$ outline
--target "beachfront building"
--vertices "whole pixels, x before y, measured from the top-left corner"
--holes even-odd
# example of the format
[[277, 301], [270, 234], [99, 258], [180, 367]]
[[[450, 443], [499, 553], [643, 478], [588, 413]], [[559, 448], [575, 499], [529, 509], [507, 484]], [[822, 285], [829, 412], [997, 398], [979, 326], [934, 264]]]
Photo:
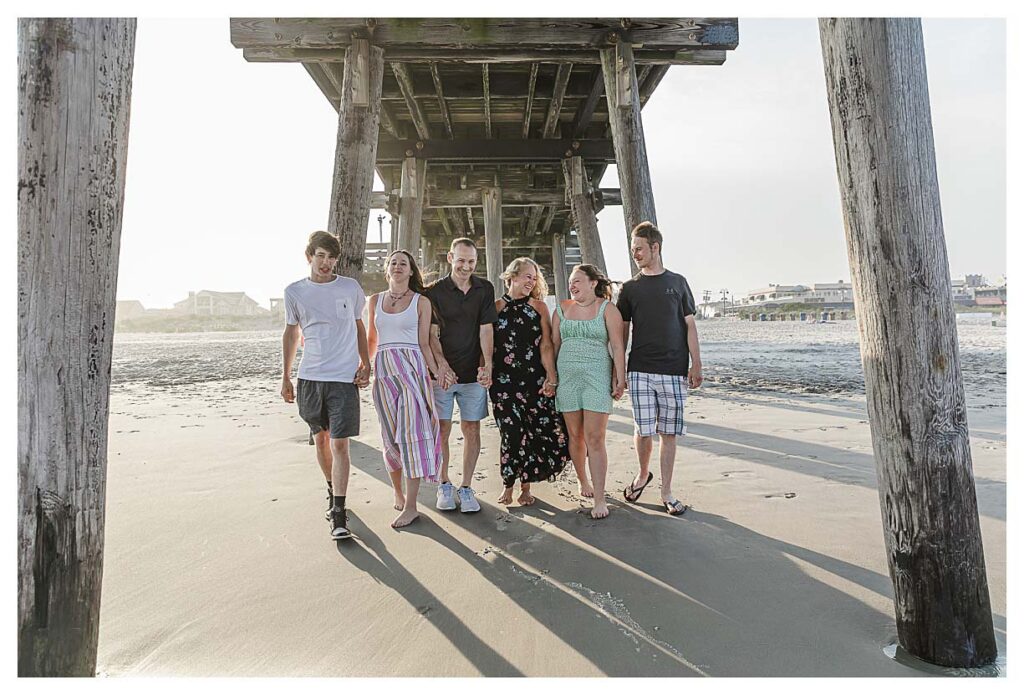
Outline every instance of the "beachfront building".
[[172, 311], [179, 315], [210, 316], [249, 316], [264, 315], [270, 313], [243, 292], [218, 292], [206, 290], [195, 292], [190, 291], [188, 298], [175, 303]]
[[119, 322], [141, 316], [146, 313], [146, 309], [140, 301], [136, 300], [116, 300], [116, 307], [115, 320]]

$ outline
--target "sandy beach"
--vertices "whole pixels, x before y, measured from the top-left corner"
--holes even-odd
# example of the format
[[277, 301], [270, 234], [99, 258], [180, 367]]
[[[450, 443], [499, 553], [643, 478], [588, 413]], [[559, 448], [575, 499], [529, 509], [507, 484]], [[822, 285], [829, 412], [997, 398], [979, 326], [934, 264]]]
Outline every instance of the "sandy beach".
[[[105, 675], [418, 676], [925, 676], [883, 654], [895, 633], [868, 424], [862, 396], [789, 393], [707, 384], [688, 401], [688, 433], [678, 452], [675, 491], [692, 508], [679, 519], [660, 510], [656, 478], [637, 506], [624, 503], [621, 492], [636, 470], [628, 402], [618, 404], [608, 425], [610, 516], [592, 521], [575, 495], [574, 474], [533, 489], [539, 501], [533, 507], [499, 506], [498, 433], [491, 418], [484, 422], [483, 450], [474, 483], [483, 508], [477, 515], [435, 511], [433, 484], [420, 490], [421, 520], [401, 532], [388, 527], [394, 513], [368, 389], [362, 392], [361, 434], [352, 444], [353, 465], [348, 500], [355, 539], [337, 545], [329, 539], [322, 480], [295, 407], [280, 401], [277, 376], [154, 386], [143, 381], [122, 383], [112, 392], [106, 546], [98, 670]], [[969, 411], [973, 456], [997, 640], [1006, 641], [1006, 405], [987, 403]]]

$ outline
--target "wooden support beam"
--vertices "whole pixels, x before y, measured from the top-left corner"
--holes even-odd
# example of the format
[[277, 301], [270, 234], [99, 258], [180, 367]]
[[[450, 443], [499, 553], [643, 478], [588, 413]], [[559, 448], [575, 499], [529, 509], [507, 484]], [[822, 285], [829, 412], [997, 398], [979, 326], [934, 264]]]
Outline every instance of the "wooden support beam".
[[562, 63], [558, 65], [556, 77], [548, 110], [542, 132], [542, 137], [547, 139], [554, 137], [558, 123], [566, 88], [572, 69], [572, 63]]
[[534, 62], [531, 66], [529, 79], [527, 89], [527, 95], [524, 110], [522, 134], [522, 139], [527, 139], [529, 136], [530, 125], [537, 77], [539, 70], [539, 63]]
[[604, 90], [604, 80], [602, 70], [596, 70], [594, 79], [586, 99], [579, 105], [571, 129], [574, 138], [582, 138], [593, 117], [594, 112], [599, 102]]
[[442, 226], [447, 237], [453, 237], [453, 231], [449, 221], [449, 217], [448, 214], [449, 210], [445, 208], [435, 208], [436, 215]]
[[536, 235], [538, 231], [540, 222], [542, 218], [545, 208], [543, 205], [534, 205], [530, 207], [528, 220], [524, 232], [524, 236], [528, 238]]
[[420, 105], [414, 94], [411, 75], [407, 66], [403, 63], [392, 61], [390, 65], [410, 113], [411, 119], [418, 135], [422, 139], [430, 139], [431, 135], [429, 125]]
[[504, 269], [502, 253], [502, 191], [499, 187], [484, 188], [481, 194], [484, 216], [485, 230], [486, 268], [488, 278], [494, 286], [496, 295], [504, 286], [500, 277]]
[[[581, 18], [476, 18], [472, 19], [416, 18], [374, 18], [373, 35], [374, 44], [387, 48], [390, 61], [393, 49], [504, 49], [509, 50], [565, 48], [590, 49], [605, 44], [610, 33], [618, 32], [630, 43], [653, 49], [709, 49], [732, 50], [738, 45], [738, 21], [734, 18], [630, 18], [628, 29], [623, 29], [620, 18], [585, 19]], [[298, 48], [340, 48], [367, 31], [367, 18], [293, 18], [232, 18], [230, 22], [230, 39], [235, 48], [283, 47]]]
[[379, 113], [380, 121], [380, 126], [393, 137], [397, 139], [402, 139], [405, 135], [404, 130], [400, 125], [389, 107], [381, 101]]
[[491, 105], [490, 96], [489, 73], [489, 65], [485, 63], [481, 66], [482, 70], [482, 86], [484, 102], [484, 116], [486, 139], [492, 138]]
[[[427, 64], [434, 62], [441, 64], [502, 64], [509, 65], [539, 62], [557, 63], [568, 62], [576, 64], [599, 65], [600, 59], [594, 47], [575, 49], [465, 49], [409, 49], [399, 48], [388, 49], [388, 59], [409, 64]], [[249, 62], [297, 62], [342, 63], [344, 49], [322, 48], [262, 47], [243, 49], [243, 58]], [[727, 56], [726, 50], [682, 49], [678, 50], [664, 49], [652, 50], [634, 49], [634, 61], [638, 64], [649, 64], [715, 66], [723, 64]]]
[[563, 234], [557, 233], [552, 236], [552, 274], [554, 279], [555, 289], [555, 294], [558, 301], [563, 301], [569, 299], [568, 288], [568, 272], [566, 267], [565, 250], [565, 242]]
[[819, 26], [858, 325], [886, 551], [894, 590], [895, 618], [900, 645], [913, 656], [944, 667], [967, 668], [991, 663], [997, 656], [973, 473], [966, 407], [941, 210], [920, 19], [820, 19]]
[[548, 235], [557, 211], [555, 206], [551, 206], [547, 208], [547, 213], [541, 226], [540, 236], [546, 238]]
[[419, 252], [426, 176], [426, 160], [409, 157], [404, 161], [401, 175], [400, 202], [400, 222], [397, 248], [406, 250], [414, 254]]
[[404, 140], [380, 143], [378, 147], [377, 164], [398, 164], [408, 156], [409, 151], [436, 164], [492, 163], [496, 161], [529, 163], [556, 162], [567, 156], [579, 155], [589, 162], [615, 162], [615, 146], [611, 139], [531, 139], [526, 141], [517, 139], [459, 139], [452, 140], [445, 139], [429, 140]]
[[591, 189], [581, 157], [572, 157], [563, 161], [563, 170], [568, 198], [570, 203], [574, 224], [580, 244], [583, 262], [594, 265], [606, 273], [608, 272], [598, 231], [596, 215], [592, 201]]
[[[640, 111], [639, 96], [631, 47], [620, 40], [614, 48], [601, 49], [602, 67], [605, 83], [605, 92], [622, 198], [626, 243], [628, 248], [630, 231], [639, 223], [646, 220], [657, 223], [650, 172], [647, 157]], [[636, 274], [637, 270], [630, 254], [631, 274]], [[620, 101], [621, 95], [628, 95], [630, 100], [627, 104]]]
[[340, 107], [340, 95], [335, 86], [326, 74], [322, 65], [318, 63], [301, 63], [307, 72], [337, 113]]
[[467, 222], [470, 233], [470, 238], [475, 238], [477, 235], [475, 224], [474, 212], [472, 207], [467, 206], [465, 209], [467, 217]]
[[440, 111], [445, 128], [449, 138], [453, 140], [454, 136], [449, 110], [445, 99], [443, 87], [437, 65], [437, 63], [432, 62], [429, 67], [437, 96]]
[[[517, 206], [545, 206], [563, 210], [567, 207], [564, 190], [559, 187], [549, 189], [503, 189], [503, 203], [504, 207]], [[480, 188], [468, 189], [431, 189], [424, 199], [423, 207], [427, 209], [438, 208], [466, 208], [469, 215], [472, 207], [481, 207]], [[593, 196], [601, 201], [603, 205], [621, 205], [621, 193], [619, 189], [605, 189], [593, 189]], [[391, 196], [382, 191], [371, 192], [371, 207], [375, 209], [386, 209]]]
[[18, 532], [18, 677], [95, 676], [103, 567], [110, 380], [136, 28], [136, 19], [18, 19], [18, 123], [17, 350], [18, 372], [17, 406]]
[[[371, 205], [372, 189], [380, 120], [379, 112], [381, 87], [383, 76], [383, 50], [378, 46], [367, 46], [364, 76], [358, 72], [362, 64], [358, 56], [361, 44], [354, 42], [346, 51], [352, 55], [343, 63], [339, 93], [341, 97], [331, 198], [327, 230], [339, 238], [341, 252], [336, 269], [336, 273], [360, 280], [364, 263], [367, 221]], [[367, 93], [365, 106], [355, 103], [362, 88], [359, 83], [365, 78]]]
[[649, 68], [644, 80], [640, 85], [640, 103], [642, 109], [645, 105], [668, 71], [669, 65], [644, 66]]
[[462, 237], [466, 236], [466, 229], [461, 208], [455, 207], [457, 208], [443, 208], [444, 212], [450, 217], [452, 229], [452, 234], [456, 237]]
[[351, 98], [353, 106], [364, 107], [369, 105], [370, 94], [369, 53], [370, 46], [368, 40], [360, 38], [354, 38], [351, 42], [351, 49], [350, 58], [353, 63], [352, 68], [352, 85]]

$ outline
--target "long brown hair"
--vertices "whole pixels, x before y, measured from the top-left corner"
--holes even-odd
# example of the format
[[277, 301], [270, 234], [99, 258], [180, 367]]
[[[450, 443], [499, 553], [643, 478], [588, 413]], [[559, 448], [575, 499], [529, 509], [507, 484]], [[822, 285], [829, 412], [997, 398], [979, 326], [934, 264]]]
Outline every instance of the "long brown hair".
[[577, 264], [572, 271], [579, 270], [582, 272], [592, 281], [596, 281], [595, 292], [596, 296], [603, 299], [610, 299], [612, 282], [599, 268], [591, 264]]
[[391, 258], [398, 253], [404, 254], [408, 259], [410, 266], [409, 288], [413, 291], [419, 294], [424, 294], [424, 284], [422, 274], [414, 257], [411, 253], [403, 249], [398, 249], [388, 255], [385, 264], [385, 277], [388, 278], [388, 270]]

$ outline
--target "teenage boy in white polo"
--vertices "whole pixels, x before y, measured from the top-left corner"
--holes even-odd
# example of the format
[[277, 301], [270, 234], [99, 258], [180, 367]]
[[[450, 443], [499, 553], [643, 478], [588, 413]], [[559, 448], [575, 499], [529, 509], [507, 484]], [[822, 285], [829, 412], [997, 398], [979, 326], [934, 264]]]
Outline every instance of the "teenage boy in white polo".
[[299, 414], [314, 434], [318, 457], [322, 470], [327, 478], [332, 539], [339, 540], [352, 536], [347, 527], [346, 494], [350, 468], [349, 438], [359, 434], [360, 410], [357, 388], [365, 387], [369, 381], [369, 360], [366, 331], [361, 318], [365, 302], [364, 291], [354, 279], [337, 275], [333, 272], [340, 253], [339, 240], [328, 232], [318, 231], [310, 236], [305, 253], [310, 269], [310, 276], [289, 285], [284, 292], [286, 327], [283, 338], [283, 373], [281, 395], [289, 404], [297, 399], [290, 375], [301, 333], [304, 339], [303, 354], [298, 373], [298, 398]]
[[458, 401], [463, 437], [463, 459], [462, 484], [457, 492], [459, 509], [467, 513], [480, 511], [480, 506], [470, 485], [480, 451], [480, 421], [487, 416], [487, 390], [491, 382], [493, 342], [493, 323], [497, 321], [494, 288], [490, 281], [473, 275], [477, 261], [477, 246], [468, 238], [454, 239], [446, 256], [452, 272], [428, 288], [426, 292], [433, 306], [442, 355], [435, 354], [439, 365], [441, 383], [434, 386], [434, 397], [440, 422], [443, 462], [436, 506], [440, 510], [454, 510], [456, 506], [456, 491], [448, 476], [450, 454], [448, 441], [452, 426], [454, 403]]
[[674, 468], [677, 436], [685, 434], [684, 409], [688, 388], [698, 388], [702, 382], [702, 370], [696, 325], [694, 297], [685, 278], [664, 268], [662, 258], [663, 236], [651, 222], [642, 222], [631, 231], [631, 253], [639, 270], [638, 274], [623, 284], [617, 303], [624, 325], [624, 342], [628, 343], [632, 324], [632, 345], [628, 356], [627, 377], [635, 423], [635, 444], [639, 465], [638, 475], [623, 492], [627, 501], [636, 502], [653, 476], [649, 471], [654, 435], [660, 436], [661, 496], [666, 512], [680, 516], [687, 507], [672, 495], [672, 476]]

